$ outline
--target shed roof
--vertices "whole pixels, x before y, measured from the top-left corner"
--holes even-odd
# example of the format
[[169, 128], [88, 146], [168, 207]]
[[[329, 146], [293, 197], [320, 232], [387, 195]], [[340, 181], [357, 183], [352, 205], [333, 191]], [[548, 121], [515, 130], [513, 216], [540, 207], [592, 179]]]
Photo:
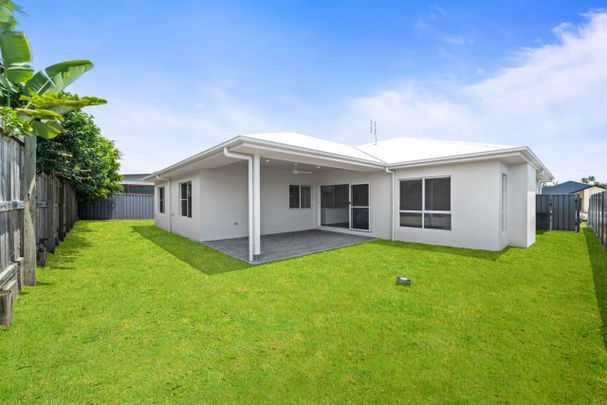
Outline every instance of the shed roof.
[[552, 186], [545, 186], [542, 190], [542, 194], [567, 194], [576, 193], [595, 186], [596, 185], [587, 184], [579, 182], [573, 181], [568, 181]]

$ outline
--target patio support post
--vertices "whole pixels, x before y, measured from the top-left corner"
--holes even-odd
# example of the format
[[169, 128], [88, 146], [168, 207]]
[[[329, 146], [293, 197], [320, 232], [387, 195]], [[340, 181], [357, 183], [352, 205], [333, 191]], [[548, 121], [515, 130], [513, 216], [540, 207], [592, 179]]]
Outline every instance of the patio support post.
[[257, 256], [261, 254], [260, 229], [261, 225], [260, 210], [261, 212], [260, 185], [260, 155], [256, 153], [253, 157], [253, 222], [254, 236], [254, 255]]
[[249, 237], [248, 235], [249, 243], [249, 262], [253, 262], [255, 253], [254, 239], [254, 190], [253, 183], [254, 185], [253, 168], [253, 156], [231, 152], [226, 146], [224, 149], [224, 156], [231, 158], [246, 160], [248, 161], [248, 229]]
[[391, 174], [391, 240], [395, 240], [396, 217], [395, 214], [397, 205], [395, 201], [396, 190], [395, 177], [395, 172], [385, 167], [386, 173]]

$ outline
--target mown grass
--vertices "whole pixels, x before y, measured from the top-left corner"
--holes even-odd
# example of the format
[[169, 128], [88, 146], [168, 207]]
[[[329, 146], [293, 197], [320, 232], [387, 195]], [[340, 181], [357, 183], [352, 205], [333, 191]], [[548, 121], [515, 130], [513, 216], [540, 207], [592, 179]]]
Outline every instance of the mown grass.
[[[569, 402], [605, 402], [607, 390], [607, 256], [589, 229], [579, 233], [549, 232], [538, 235], [538, 242], [529, 249], [511, 249], [498, 253], [380, 241], [279, 262], [252, 267], [200, 245], [158, 229], [146, 221], [80, 221], [50, 259], [48, 267], [39, 271], [39, 286], [26, 288], [16, 302], [13, 327], [0, 331], [0, 398], [7, 402], [204, 402], [211, 403], [264, 402], [376, 403], [395, 402], [442, 403], [485, 402], [536, 403]], [[394, 286], [396, 274], [414, 279], [412, 287]]]

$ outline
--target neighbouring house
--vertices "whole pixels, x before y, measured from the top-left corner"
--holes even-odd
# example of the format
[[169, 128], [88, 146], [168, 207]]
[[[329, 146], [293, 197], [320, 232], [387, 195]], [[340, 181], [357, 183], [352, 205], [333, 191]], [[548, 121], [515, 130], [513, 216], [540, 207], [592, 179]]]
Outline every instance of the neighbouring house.
[[249, 261], [254, 262], [263, 252], [262, 235], [315, 229], [404, 241], [498, 251], [508, 246], [527, 247], [535, 243], [535, 195], [541, 184], [555, 178], [529, 148], [525, 147], [412, 138], [396, 138], [356, 147], [295, 133], [243, 134], [152, 174], [143, 179], [155, 183], [155, 219], [157, 226], [200, 242], [248, 237]]
[[544, 186], [541, 190], [541, 194], [577, 194], [580, 196], [581, 206], [580, 208], [582, 219], [587, 219], [588, 211], [589, 209], [590, 197], [595, 194], [606, 191], [606, 189], [599, 186], [573, 181], [568, 181], [551, 186]]
[[122, 179], [123, 193], [134, 194], [154, 194], [154, 183], [152, 182], [142, 180], [151, 174], [147, 173], [145, 174], [122, 174]]

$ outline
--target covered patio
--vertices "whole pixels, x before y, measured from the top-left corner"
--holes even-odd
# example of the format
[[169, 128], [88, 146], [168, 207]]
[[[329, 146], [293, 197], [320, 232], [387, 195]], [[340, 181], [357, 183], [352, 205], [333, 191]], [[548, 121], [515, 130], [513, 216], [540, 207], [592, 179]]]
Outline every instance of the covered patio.
[[[296, 257], [342, 247], [350, 246], [366, 242], [375, 238], [365, 236], [314, 229], [303, 231], [261, 235], [261, 253], [253, 263], [258, 264]], [[249, 237], [244, 237], [236, 238], [203, 242], [203, 244], [223, 253], [244, 261], [249, 261]]]

